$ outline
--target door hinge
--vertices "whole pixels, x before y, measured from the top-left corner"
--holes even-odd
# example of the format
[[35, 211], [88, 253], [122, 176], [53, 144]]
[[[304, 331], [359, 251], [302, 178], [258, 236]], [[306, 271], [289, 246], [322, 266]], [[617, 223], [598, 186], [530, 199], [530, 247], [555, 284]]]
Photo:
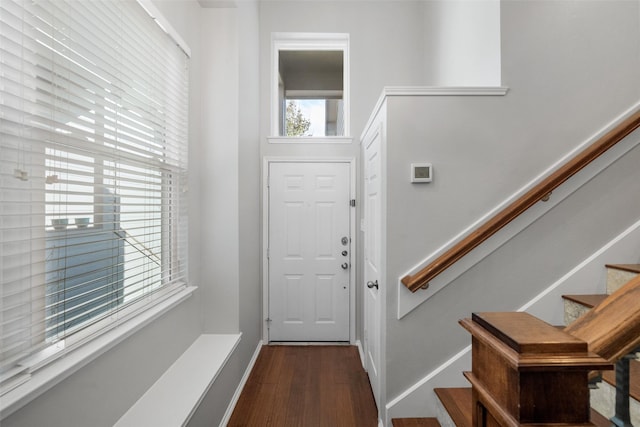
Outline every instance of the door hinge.
[[351, 207], [355, 207], [356, 205], [356, 201], [355, 199], [351, 199], [350, 201], [350, 205]]
[[266, 254], [267, 259], [270, 259], [270, 249], [268, 248], [267, 247]]

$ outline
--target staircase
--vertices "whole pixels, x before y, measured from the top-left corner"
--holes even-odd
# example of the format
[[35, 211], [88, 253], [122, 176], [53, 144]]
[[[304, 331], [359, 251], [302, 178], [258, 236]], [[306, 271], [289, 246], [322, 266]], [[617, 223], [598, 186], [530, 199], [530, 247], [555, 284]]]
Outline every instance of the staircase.
[[[624, 319], [629, 318], [620, 307], [628, 306], [622, 299], [628, 294], [636, 301], [640, 301], [640, 279], [634, 280], [640, 276], [640, 264], [607, 265], [607, 293], [599, 295], [564, 295], [566, 332], [581, 339], [589, 344], [589, 352], [594, 352], [613, 363], [630, 350], [622, 350], [622, 355], [612, 350], [607, 339], [607, 333], [592, 327], [596, 322], [590, 322], [590, 317], [606, 312], [617, 323], [624, 323]], [[465, 427], [473, 425], [473, 405], [474, 399], [472, 388], [438, 388], [434, 390], [439, 400], [437, 418], [397, 418], [392, 420], [393, 427], [452, 426]], [[625, 425], [616, 420], [614, 425], [610, 419], [616, 414], [616, 371], [602, 371], [602, 378], [590, 392], [591, 411], [590, 416], [591, 425], [600, 426]], [[631, 425], [640, 426], [640, 362], [636, 360], [629, 360], [629, 408]], [[637, 351], [638, 331], [634, 329], [626, 342], [631, 343], [635, 341], [631, 348]], [[470, 318], [466, 324], [462, 321], [463, 326], [469, 330]], [[464, 375], [475, 381], [471, 372]], [[569, 423], [564, 425], [590, 425]], [[624, 285], [629, 286], [617, 293]], [[602, 304], [609, 296], [615, 293], [612, 297]], [[616, 321], [616, 316], [620, 318], [620, 322]], [[474, 333], [474, 344], [477, 340]], [[600, 305], [597, 310], [590, 311]]]

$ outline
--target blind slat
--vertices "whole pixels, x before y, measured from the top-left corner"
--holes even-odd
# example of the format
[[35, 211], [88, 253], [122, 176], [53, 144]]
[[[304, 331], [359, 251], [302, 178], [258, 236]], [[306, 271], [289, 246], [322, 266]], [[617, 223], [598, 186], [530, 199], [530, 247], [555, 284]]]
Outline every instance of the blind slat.
[[81, 2], [61, 0], [4, 0], [0, 2], [0, 252], [0, 386], [4, 378], [14, 382], [22, 370], [14, 367], [26, 359], [43, 359], [38, 355], [59, 340], [83, 340], [84, 334], [106, 327], [126, 313], [152, 303], [187, 282], [186, 196], [188, 58], [134, 0]]

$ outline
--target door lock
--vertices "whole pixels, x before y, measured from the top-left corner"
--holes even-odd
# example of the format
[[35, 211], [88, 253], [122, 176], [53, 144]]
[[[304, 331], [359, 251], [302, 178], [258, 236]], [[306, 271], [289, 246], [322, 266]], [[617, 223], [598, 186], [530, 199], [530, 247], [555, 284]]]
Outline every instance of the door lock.
[[348, 263], [344, 263], [341, 265], [342, 269], [346, 269], [344, 270], [348, 269], [349, 266]]
[[341, 254], [346, 257], [348, 254], [348, 253], [345, 249]]
[[349, 242], [349, 238], [345, 236], [341, 238], [341, 242], [343, 246], [347, 246]]

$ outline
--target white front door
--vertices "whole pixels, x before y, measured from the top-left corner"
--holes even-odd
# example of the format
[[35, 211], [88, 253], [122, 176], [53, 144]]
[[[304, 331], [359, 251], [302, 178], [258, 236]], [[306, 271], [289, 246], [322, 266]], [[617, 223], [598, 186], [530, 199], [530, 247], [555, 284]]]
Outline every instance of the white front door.
[[350, 279], [351, 240], [350, 235], [350, 163], [280, 162], [270, 162], [269, 167], [269, 228], [268, 232], [269, 304], [269, 341], [349, 341]]
[[381, 307], [383, 295], [381, 289], [381, 234], [382, 230], [381, 217], [381, 136], [379, 132], [375, 132], [371, 137], [367, 137], [364, 142], [365, 206], [364, 263], [364, 282], [365, 327], [364, 334], [365, 368], [368, 373], [373, 393], [378, 409], [382, 407], [380, 402], [381, 384]]

